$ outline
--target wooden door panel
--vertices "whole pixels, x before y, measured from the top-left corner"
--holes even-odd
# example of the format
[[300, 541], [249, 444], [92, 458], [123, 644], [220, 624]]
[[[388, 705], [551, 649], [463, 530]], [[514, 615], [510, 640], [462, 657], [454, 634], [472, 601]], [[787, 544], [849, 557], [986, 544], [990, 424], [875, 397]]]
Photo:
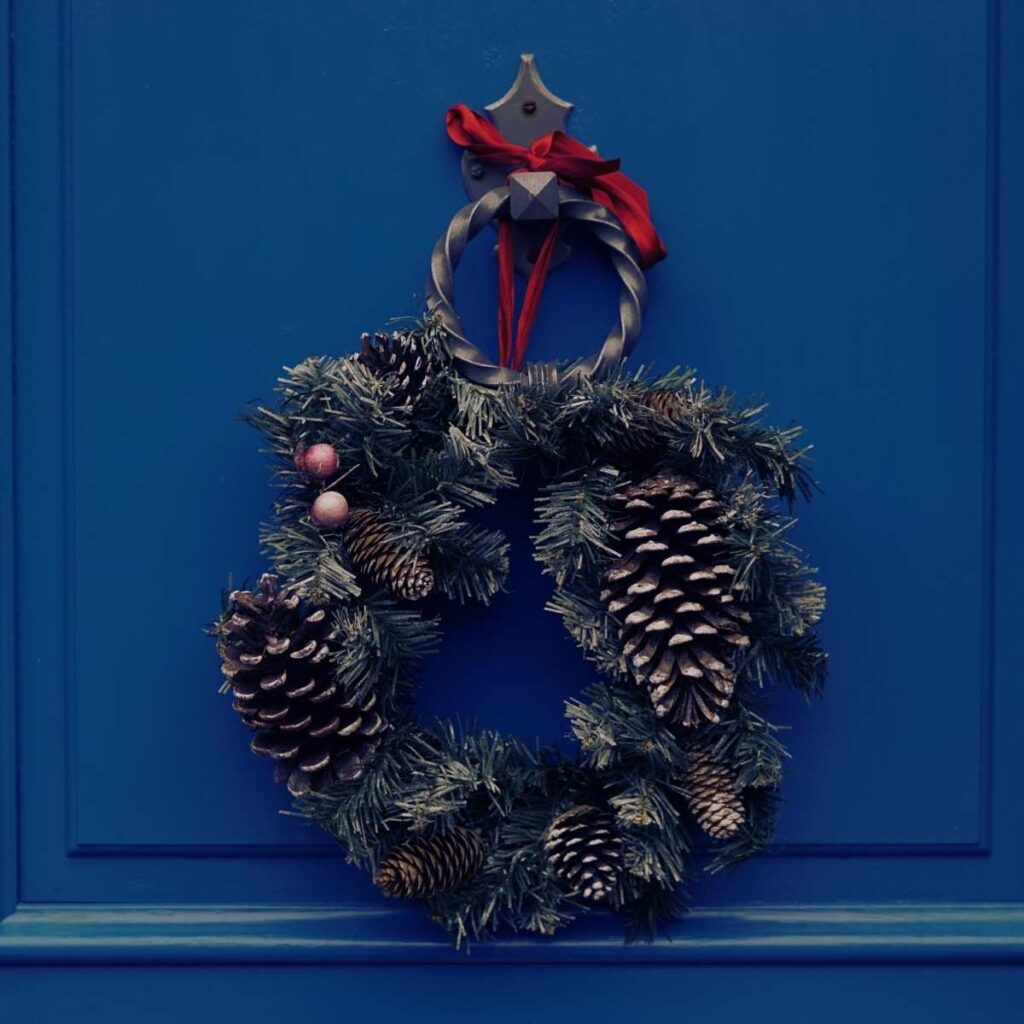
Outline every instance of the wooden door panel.
[[[48, 924], [38, 904], [103, 904], [103, 927], [131, 936], [134, 905], [346, 905], [352, 912], [330, 921], [347, 943], [364, 928], [397, 960], [444, 945], [412, 909], [384, 905], [365, 876], [346, 867], [325, 839], [292, 817], [217, 690], [216, 658], [202, 631], [229, 576], [259, 572], [257, 529], [271, 499], [256, 437], [233, 417], [249, 399], [268, 396], [279, 368], [313, 353], [351, 350], [360, 332], [419, 309], [429, 247], [463, 200], [455, 153], [443, 137], [442, 114], [451, 101], [481, 105], [504, 92], [521, 48], [535, 48], [552, 87], [578, 102], [572, 132], [616, 155], [648, 189], [671, 259], [654, 270], [640, 360], [695, 365], [711, 383], [769, 398], [771, 419], [806, 423], [824, 493], [805, 511], [799, 534], [831, 590], [825, 633], [834, 661], [827, 701], [810, 707], [780, 696], [769, 715], [794, 727], [779, 850], [729, 877], [698, 880], [699, 927], [713, 941], [718, 913], [767, 903], [787, 908], [806, 926], [813, 906], [836, 907], [824, 939], [841, 956], [849, 903], [922, 908], [995, 900], [991, 925], [959, 935], [965, 957], [981, 956], [989, 936], [1015, 949], [1023, 835], [1015, 810], [1012, 724], [1023, 703], [1013, 677], [1017, 639], [1021, 428], [1011, 384], [1020, 325], [1020, 14], [1013, 5], [964, 0], [935, 4], [702, 1], [594, 6], [465, 3], [146, 4], [13, 1], [12, 117], [11, 341], [13, 457], [0, 465], [12, 507], [4, 536], [17, 568], [3, 582], [4, 615], [18, 636], [5, 680], [6, 780], [7, 906], [23, 905], [0, 929], [0, 949], [53, 948], [75, 915]], [[511, 591], [488, 613], [453, 613], [443, 653], [424, 672], [423, 708], [555, 740], [565, 731], [559, 708], [590, 676], [555, 619], [542, 613], [547, 587], [528, 558], [529, 502], [519, 498], [502, 513], [516, 540]], [[586, 254], [552, 279], [536, 334], [538, 359], [589, 352], [612, 316], [608, 270]], [[483, 240], [459, 277], [459, 306], [481, 339], [491, 334], [496, 275]], [[493, 629], [530, 636], [510, 657], [493, 656]], [[769, 948], [777, 927], [753, 917], [743, 924]], [[570, 938], [558, 955], [586, 956], [587, 942]], [[957, 932], [955, 906], [929, 928]], [[319, 927], [297, 913], [289, 921], [323, 941]], [[542, 960], [553, 946], [515, 942]], [[617, 926], [598, 922], [601, 943]]]

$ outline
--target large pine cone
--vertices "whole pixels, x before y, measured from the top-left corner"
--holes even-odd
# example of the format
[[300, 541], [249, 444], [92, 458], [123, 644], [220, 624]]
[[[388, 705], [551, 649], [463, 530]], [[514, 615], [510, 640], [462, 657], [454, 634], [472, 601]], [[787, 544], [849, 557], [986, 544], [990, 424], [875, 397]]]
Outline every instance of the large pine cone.
[[237, 590], [230, 595], [228, 605], [216, 628], [223, 673], [230, 680], [235, 708], [247, 726], [258, 732], [250, 747], [254, 752], [268, 755], [277, 761], [276, 777], [296, 796], [322, 792], [336, 781], [358, 779], [387, 726], [373, 707], [375, 697], [357, 701], [338, 691], [329, 660], [332, 627], [327, 609], [308, 604], [294, 588], [279, 588], [276, 576], [267, 573], [260, 578], [257, 591]]
[[550, 866], [569, 891], [591, 902], [601, 902], [607, 898], [614, 884], [620, 869], [622, 840], [615, 827], [614, 816], [609, 812], [588, 804], [581, 804], [571, 808], [554, 819], [548, 827], [544, 840], [544, 849]]
[[429, 838], [412, 839], [395, 847], [377, 869], [374, 882], [386, 896], [394, 898], [423, 898], [454, 890], [475, 876], [483, 865], [485, 851], [483, 841], [478, 833], [458, 827], [446, 833]]
[[736, 648], [750, 643], [745, 628], [751, 616], [737, 605], [731, 592], [735, 571], [728, 563], [724, 540], [715, 530], [724, 525], [723, 509], [712, 492], [689, 479], [665, 470], [623, 491], [613, 499], [623, 512], [613, 527], [623, 556], [609, 569], [602, 597], [609, 611], [619, 617], [624, 650], [636, 680], [646, 686], [657, 714], [675, 724], [693, 728], [704, 721], [717, 722], [734, 691], [734, 659]]
[[394, 332], [390, 335], [380, 332], [374, 334], [364, 333], [361, 337], [361, 349], [358, 357], [359, 361], [379, 377], [393, 376], [394, 393], [399, 402], [413, 404], [433, 374], [433, 364], [421, 335], [415, 332]]
[[688, 752], [688, 766], [684, 780], [685, 796], [690, 810], [703, 830], [712, 838], [723, 839], [732, 836], [745, 821], [745, 811], [740, 788], [735, 774], [731, 768], [717, 759], [710, 751], [698, 748]]
[[348, 550], [358, 570], [375, 583], [389, 588], [397, 597], [409, 600], [421, 599], [430, 593], [434, 586], [434, 572], [426, 559], [416, 553], [397, 547], [394, 542], [394, 531], [381, 517], [380, 513], [366, 508], [352, 512], [346, 527], [345, 537]]

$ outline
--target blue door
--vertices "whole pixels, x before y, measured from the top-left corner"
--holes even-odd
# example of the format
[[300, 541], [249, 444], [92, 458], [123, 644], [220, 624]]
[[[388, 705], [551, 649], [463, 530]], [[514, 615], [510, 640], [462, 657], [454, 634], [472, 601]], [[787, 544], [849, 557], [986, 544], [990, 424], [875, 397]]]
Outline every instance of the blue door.
[[[342, 1020], [397, 1021], [835, 1020], [952, 1021], [1016, 1019], [1024, 954], [1024, 815], [1020, 814], [1021, 612], [1024, 405], [1024, 7], [1010, 0], [895, 3], [890, 0], [662, 0], [580, 3], [360, 0], [141, 3], [136, 0], [3, 0], [0, 33], [3, 147], [0, 567], [0, 1021]], [[235, 415], [305, 355], [351, 351], [362, 331], [419, 311], [430, 246], [465, 197], [441, 117], [452, 102], [481, 106], [505, 92], [523, 50], [536, 52], [547, 83], [577, 104], [570, 127], [647, 187], [671, 258], [651, 271], [649, 312], [636, 361], [696, 366], [709, 383], [768, 398], [773, 421], [806, 423], [823, 492], [802, 514], [800, 537], [831, 589], [825, 632], [834, 667], [824, 702], [774, 702], [793, 754], [777, 850], [733, 873], [700, 879], [691, 917], [652, 945], [622, 946], [619, 923], [599, 917], [552, 940], [512, 937], [457, 953], [416, 908], [387, 903], [317, 832], [293, 817], [218, 691], [217, 659], [202, 631], [231, 572], [252, 579], [262, 566], [256, 534], [272, 498], [256, 437]], [[509, 592], [486, 614], [456, 615], [423, 683], [423, 707], [551, 741], [565, 732], [560, 708], [589, 678], [558, 622], [542, 612], [545, 586], [527, 553], [529, 507], [504, 510], [518, 540]], [[532, 354], [546, 359], [593, 352], [615, 312], [615, 280], [600, 261], [582, 259], [553, 274], [535, 332]], [[483, 238], [460, 270], [462, 313], [477, 337], [492, 331], [495, 273]], [[493, 629], [531, 638], [497, 657]]]

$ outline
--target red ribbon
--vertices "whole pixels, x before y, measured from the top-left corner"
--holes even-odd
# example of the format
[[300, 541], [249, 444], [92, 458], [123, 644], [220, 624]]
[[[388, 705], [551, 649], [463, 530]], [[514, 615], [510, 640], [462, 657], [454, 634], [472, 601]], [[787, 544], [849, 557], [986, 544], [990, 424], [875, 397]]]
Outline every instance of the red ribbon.
[[[525, 170], [554, 172], [562, 183], [577, 188], [608, 209], [619, 219], [637, 247], [641, 263], [646, 268], [665, 258], [667, 251], [650, 218], [648, 195], [643, 188], [620, 171], [618, 159], [604, 159], [570, 136], [560, 131], [553, 132], [524, 147], [509, 142], [491, 121], [462, 103], [449, 108], [446, 117], [447, 132], [451, 140], [485, 162]], [[515, 297], [511, 226], [505, 223], [499, 226], [499, 299], [498, 312], [499, 358], [502, 365], [521, 366], [557, 239], [558, 224], [555, 220], [542, 246], [530, 275], [513, 351], [511, 336]]]
[[491, 121], [461, 103], [449, 109], [446, 116], [447, 131], [451, 140], [486, 162], [534, 171], [552, 171], [565, 183], [582, 191], [616, 215], [636, 245], [643, 267], [648, 268], [666, 257], [667, 251], [651, 220], [647, 193], [643, 188], [620, 171], [620, 159], [604, 159], [570, 136], [560, 131], [553, 132], [524, 147], [508, 142]]
[[519, 369], [523, 362], [558, 236], [558, 221], [553, 221], [535, 260], [528, 281], [518, 325], [514, 350], [511, 341], [515, 296], [514, 246], [511, 221], [504, 220], [499, 223], [499, 293], [498, 320], [499, 364]]

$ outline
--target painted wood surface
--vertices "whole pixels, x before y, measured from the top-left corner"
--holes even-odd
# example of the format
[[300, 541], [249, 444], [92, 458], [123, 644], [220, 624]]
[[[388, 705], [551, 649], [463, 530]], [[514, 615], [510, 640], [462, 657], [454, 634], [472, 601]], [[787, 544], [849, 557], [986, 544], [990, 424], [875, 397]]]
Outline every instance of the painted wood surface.
[[[954, 991], [994, 1007], [1010, 975], [968, 964], [1021, 961], [1024, 818], [1018, 811], [1022, 544], [1024, 414], [1016, 394], [1023, 356], [1024, 11], [1018, 4], [701, 0], [587, 4], [354, 2], [141, 4], [122, 0], [8, 0], [2, 8], [0, 108], [11, 128], [0, 169], [0, 307], [3, 313], [0, 448], [0, 842], [0, 958], [13, 964], [0, 983], [19, 1008], [64, 1006], [48, 988], [60, 976], [87, 1008], [143, 991], [229, 992], [229, 983], [170, 965], [230, 963], [241, 987], [246, 963], [282, 964], [274, 992], [348, 993], [349, 1009], [370, 1012], [376, 991], [369, 966], [331, 977], [302, 963], [383, 963], [427, 998], [452, 977], [468, 997], [511, 975], [482, 968], [435, 975], [398, 964], [515, 962], [523, 988], [566, 1003], [549, 962], [621, 964], [586, 976], [593, 1021], [621, 1015], [600, 985], [632, 987], [650, 963], [678, 965], [651, 982], [638, 1019], [686, 989], [703, 1008], [730, 962], [771, 961], [756, 983], [793, 996], [879, 984], [898, 1007], [926, 984], [935, 1020], [956, 1019]], [[650, 310], [638, 356], [653, 365], [693, 364], [713, 384], [767, 397], [774, 420], [807, 424], [824, 493], [805, 512], [800, 534], [831, 588], [826, 633], [835, 665], [827, 701], [810, 707], [773, 697], [768, 716], [794, 725], [779, 851], [726, 877], [697, 879], [694, 918], [651, 947], [622, 947], [617, 924], [599, 917], [557, 942], [511, 938], [469, 958], [451, 951], [415, 910], [386, 905], [322, 838], [292, 817], [223, 700], [204, 623], [215, 614], [219, 587], [260, 570], [256, 532], [271, 498], [256, 438], [234, 416], [248, 400], [268, 395], [280, 365], [353, 348], [361, 331], [418, 311], [431, 244], [463, 200], [457, 156], [441, 130], [449, 102], [487, 103], [505, 91], [522, 49], [535, 51], [551, 88], [576, 102], [571, 131], [614, 155], [647, 187], [671, 258], [652, 272]], [[510, 591], [491, 611], [458, 613], [423, 681], [422, 708], [553, 741], [563, 738], [562, 705], [589, 677], [544, 601], [547, 587], [528, 557], [529, 501], [521, 497], [500, 512], [516, 541]], [[597, 257], [586, 253], [552, 277], [534, 339], [540, 359], [590, 351], [614, 314], [614, 278]], [[496, 271], [482, 239], [459, 271], [460, 309], [478, 338], [492, 337]], [[909, 965], [899, 979], [866, 963], [944, 962], [943, 973]], [[493, 630], [522, 632], [530, 639], [495, 657]], [[528, 1019], [519, 993], [493, 1018]], [[864, 963], [858, 970], [799, 970], [819, 961]], [[837, 1019], [859, 1020], [853, 998]]]

